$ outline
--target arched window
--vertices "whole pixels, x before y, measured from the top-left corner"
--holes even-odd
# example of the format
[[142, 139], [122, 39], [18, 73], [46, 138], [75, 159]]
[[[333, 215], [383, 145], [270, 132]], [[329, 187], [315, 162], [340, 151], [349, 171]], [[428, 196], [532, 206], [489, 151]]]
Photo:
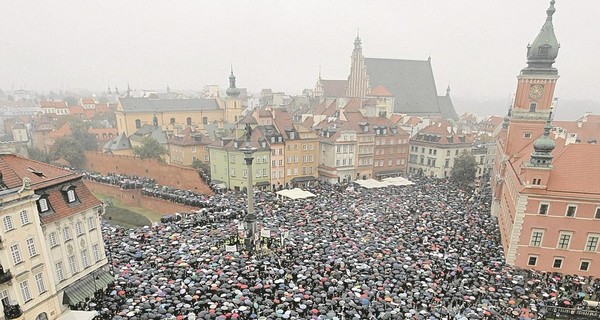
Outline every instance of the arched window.
[[187, 125], [192, 125], [192, 119], [191, 117], [187, 117], [186, 122]]
[[48, 317], [46, 313], [44, 312], [36, 316], [35, 320], [48, 320]]
[[170, 118], [170, 124], [173, 125], [175, 124], [175, 118]]
[[141, 127], [141, 121], [140, 119], [136, 119], [135, 121], [135, 125], [136, 129], [142, 128]]
[[208, 124], [208, 118], [207, 117], [203, 117], [202, 119], [202, 123], [205, 125]]
[[529, 108], [529, 112], [536, 112], [537, 104], [538, 103], [532, 102], [531, 101]]
[[4, 227], [4, 231], [6, 232], [14, 229], [15, 228], [14, 225], [13, 220], [11, 216], [5, 216], [3, 220]]

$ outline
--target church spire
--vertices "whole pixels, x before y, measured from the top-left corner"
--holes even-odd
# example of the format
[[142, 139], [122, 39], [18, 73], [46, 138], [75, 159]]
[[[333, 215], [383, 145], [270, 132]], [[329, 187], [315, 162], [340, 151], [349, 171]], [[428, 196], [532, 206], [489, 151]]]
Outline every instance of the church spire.
[[240, 92], [240, 90], [236, 88], [236, 78], [233, 71], [233, 67], [231, 64], [231, 72], [229, 78], [229, 83], [230, 83], [229, 87], [226, 91], [227, 96], [230, 97], [235, 97], [239, 96]]
[[450, 89], [450, 84], [448, 84], [446, 91], [446, 96], [450, 96], [451, 88]]
[[528, 67], [523, 70], [524, 74], [539, 73], [541, 72], [546, 73], [550, 72], [556, 74], [558, 73], [553, 64], [558, 55], [560, 45], [555, 35], [553, 23], [553, 16], [556, 11], [555, 6], [555, 0], [551, 0], [549, 8], [546, 10], [547, 16], [546, 20], [534, 42], [528, 45], [527, 58]]
[[357, 35], [354, 42], [354, 48], [357, 49], [361, 48], [361, 40], [359, 34], [359, 28], [357, 28]]

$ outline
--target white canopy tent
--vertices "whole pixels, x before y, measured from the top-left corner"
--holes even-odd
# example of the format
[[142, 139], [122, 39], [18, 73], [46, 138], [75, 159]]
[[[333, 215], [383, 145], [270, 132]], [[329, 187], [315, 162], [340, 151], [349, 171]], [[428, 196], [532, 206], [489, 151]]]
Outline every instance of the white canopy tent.
[[381, 181], [379, 181], [372, 179], [363, 180], [359, 180], [353, 181], [362, 187], [370, 189], [375, 188], [382, 188], [392, 186], [402, 186], [413, 185], [414, 183], [407, 179], [402, 177], [396, 177], [392, 178], [386, 178]]
[[276, 192], [279, 196], [286, 197], [290, 199], [296, 200], [297, 199], [303, 199], [313, 197], [317, 196], [316, 195], [308, 191], [303, 190], [298, 188], [293, 188], [295, 189], [286, 189], [279, 191]]
[[97, 314], [98, 316], [98, 312], [94, 311], [82, 311], [68, 310], [64, 312], [56, 319], [59, 320], [89, 320], [93, 319]]
[[387, 178], [383, 179], [383, 182], [389, 185], [399, 186], [414, 185], [414, 183], [407, 179], [402, 177], [389, 177], [391, 178]]
[[366, 180], [358, 180], [354, 181], [354, 182], [362, 187], [369, 189], [378, 188], [383, 188], [388, 186], [388, 185], [373, 179], [368, 179]]

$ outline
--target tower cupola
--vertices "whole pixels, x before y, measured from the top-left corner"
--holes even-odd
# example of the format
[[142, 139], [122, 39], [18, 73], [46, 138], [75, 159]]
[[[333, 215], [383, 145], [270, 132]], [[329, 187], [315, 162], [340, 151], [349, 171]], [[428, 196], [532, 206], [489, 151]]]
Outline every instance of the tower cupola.
[[230, 97], [237, 97], [240, 95], [240, 91], [237, 87], [236, 89], [236, 78], [233, 72], [233, 68], [231, 66], [231, 73], [229, 77], [229, 83], [230, 83], [229, 87], [226, 91], [227, 96]]
[[555, 35], [553, 23], [553, 15], [556, 11], [554, 6], [555, 0], [550, 1], [550, 7], [546, 10], [547, 18], [538, 35], [532, 43], [528, 45], [527, 56], [527, 61], [528, 67], [523, 70], [523, 73], [536, 73], [536, 71], [541, 71], [545, 73], [549, 71], [557, 72], [553, 65], [558, 55], [560, 45]]

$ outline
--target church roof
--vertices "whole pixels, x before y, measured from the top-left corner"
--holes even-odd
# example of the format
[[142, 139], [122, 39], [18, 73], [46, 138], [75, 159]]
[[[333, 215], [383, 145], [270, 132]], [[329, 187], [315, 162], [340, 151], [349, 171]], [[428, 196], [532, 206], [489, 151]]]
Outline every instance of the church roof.
[[458, 115], [456, 112], [451, 99], [450, 96], [446, 95], [447, 96], [438, 96], [438, 103], [442, 117], [446, 119], [458, 119]]
[[335, 97], [340, 98], [346, 96], [346, 92], [348, 81], [346, 80], [323, 80], [322, 78], [321, 82], [323, 86], [323, 95], [326, 97]]
[[119, 98], [122, 107], [124, 112], [156, 112], [168, 110], [172, 112], [181, 111], [217, 110], [221, 108], [220, 107], [216, 99], [203, 99], [199, 98], [191, 99], [160, 99], [138, 98], [129, 98]]
[[[395, 101], [394, 112], [415, 115], [436, 115], [442, 113], [439, 104], [437, 91], [430, 61], [394, 59], [366, 58], [364, 60], [370, 84], [380, 83], [390, 90], [395, 97]], [[448, 110], [446, 113], [451, 114]]]
[[129, 140], [125, 134], [126, 133], [120, 133], [119, 135], [109, 141], [103, 146], [104, 150], [116, 151], [117, 150], [127, 150], [132, 149], [132, 147]]

